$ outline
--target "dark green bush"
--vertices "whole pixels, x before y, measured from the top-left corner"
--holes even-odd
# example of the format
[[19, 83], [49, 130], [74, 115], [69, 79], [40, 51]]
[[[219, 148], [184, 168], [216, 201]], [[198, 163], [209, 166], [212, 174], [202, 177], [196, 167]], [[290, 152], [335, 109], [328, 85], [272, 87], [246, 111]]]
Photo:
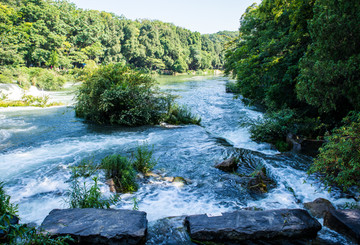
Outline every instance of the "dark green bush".
[[118, 155], [111, 155], [102, 159], [101, 166], [105, 171], [105, 176], [109, 179], [113, 179], [116, 188], [118, 192], [124, 193], [137, 191], [138, 187], [136, 180], [136, 173], [130, 161], [125, 157]]
[[250, 124], [251, 139], [258, 142], [267, 142], [275, 145], [279, 151], [284, 151], [289, 150], [289, 146], [286, 142], [286, 138], [289, 133], [300, 136], [310, 138], [323, 132], [325, 125], [320, 123], [319, 119], [315, 119], [306, 117], [301, 118], [294, 110], [285, 109], [277, 112], [266, 113], [263, 118], [255, 120], [246, 124]]
[[193, 124], [200, 125], [201, 119], [197, 116], [193, 114], [189, 108], [185, 105], [181, 106], [177, 104], [173, 104], [175, 105], [171, 105], [170, 109], [164, 119], [164, 122], [171, 124], [177, 125], [184, 124]]
[[10, 202], [10, 196], [6, 194], [4, 189], [4, 185], [1, 181], [0, 183], [0, 216], [4, 215], [6, 213], [14, 215], [18, 212], [17, 211], [18, 207]]
[[135, 169], [136, 170], [142, 173], [146, 173], [152, 169], [157, 163], [155, 159], [153, 157], [153, 152], [154, 150], [152, 146], [151, 150], [147, 144], [143, 144], [143, 145], [138, 146], [136, 150], [133, 154], [133, 165]]
[[347, 117], [343, 119], [343, 126], [340, 127], [334, 130], [331, 135], [327, 137], [327, 143], [320, 149], [320, 153], [314, 161], [308, 173], [319, 173], [321, 178], [325, 185], [330, 186], [334, 185], [342, 187], [345, 190], [350, 187], [355, 186], [360, 187], [360, 112], [351, 112]]
[[162, 114], [166, 112], [166, 98], [158, 92], [156, 90], [154, 81], [150, 76], [138, 71], [133, 70], [127, 66], [119, 63], [100, 67], [87, 76], [86, 80], [80, 88], [77, 97], [77, 103], [75, 109], [77, 116], [93, 122], [102, 124], [107, 123], [131, 126], [148, 125], [156, 124], [160, 121]]
[[25, 224], [15, 224], [11, 221], [17, 212], [17, 205], [12, 204], [10, 201], [10, 196], [5, 193], [4, 188], [4, 184], [0, 181], [0, 232], [1, 230], [0, 243], [3, 244], [27, 244], [60, 245], [65, 245], [74, 241], [70, 236], [62, 236], [53, 238], [48, 234], [43, 233], [39, 231], [32, 227], [29, 227]]

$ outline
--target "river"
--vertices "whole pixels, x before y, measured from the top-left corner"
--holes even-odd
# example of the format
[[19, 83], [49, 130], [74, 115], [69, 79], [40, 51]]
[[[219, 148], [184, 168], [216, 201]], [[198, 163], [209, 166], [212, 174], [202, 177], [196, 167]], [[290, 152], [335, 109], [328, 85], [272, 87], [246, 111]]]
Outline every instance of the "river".
[[[245, 106], [239, 99], [234, 99], [232, 94], [225, 93], [227, 78], [207, 76], [208, 77], [160, 77], [160, 86], [162, 90], [179, 96], [178, 103], [188, 105], [194, 113], [202, 117], [201, 126], [189, 125], [171, 129], [158, 126], [129, 128], [110, 126], [98, 126], [85, 123], [76, 117], [72, 107], [57, 107], [41, 109], [31, 108], [0, 109], [0, 180], [5, 182], [6, 191], [19, 206], [19, 214], [22, 222], [30, 222], [39, 225], [49, 212], [55, 208], [66, 208], [66, 193], [70, 185], [69, 181], [71, 176], [69, 167], [78, 164], [83, 158], [98, 161], [110, 154], [121, 154], [129, 156], [139, 144], [147, 143], [154, 146], [154, 154], [158, 162], [153, 172], [165, 177], [181, 177], [188, 180], [187, 184], [172, 183], [164, 179], [152, 178], [146, 181], [140, 181], [140, 188], [136, 193], [122, 195], [122, 202], [115, 208], [132, 208], [136, 199], [139, 209], [146, 212], [151, 226], [164, 217], [206, 213], [216, 213], [235, 210], [248, 207], [254, 207], [264, 209], [287, 208], [303, 208], [303, 203], [314, 200], [319, 197], [326, 198], [336, 205], [340, 205], [351, 200], [340, 198], [335, 194], [324, 191], [316, 179], [307, 176], [306, 171], [311, 161], [310, 157], [293, 153], [281, 154], [268, 144], [261, 144], [251, 141], [248, 130], [242, 123], [262, 116], [262, 113], [253, 108]], [[259, 164], [264, 165], [268, 174], [277, 184], [269, 193], [262, 195], [254, 195], [235, 181], [232, 175], [214, 168], [214, 165], [235, 152], [240, 151], [253, 159], [254, 165], [240, 168], [240, 172], [247, 173]], [[343, 237], [324, 228], [320, 233], [321, 238], [334, 244], [347, 244]], [[65, 91], [51, 94], [56, 98], [69, 102], [69, 93]], [[100, 173], [101, 189], [105, 195], [110, 195], [104, 176]]]

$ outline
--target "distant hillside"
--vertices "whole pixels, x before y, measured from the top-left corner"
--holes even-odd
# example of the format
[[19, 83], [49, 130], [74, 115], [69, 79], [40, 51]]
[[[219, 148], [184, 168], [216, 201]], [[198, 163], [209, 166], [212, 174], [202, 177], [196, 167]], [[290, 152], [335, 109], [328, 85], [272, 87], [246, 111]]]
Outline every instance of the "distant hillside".
[[104, 64], [124, 61], [137, 67], [153, 70], [167, 70], [175, 72], [184, 72], [188, 70], [209, 69], [218, 69], [223, 67], [223, 47], [225, 42], [234, 37], [238, 33], [225, 31], [209, 35], [203, 35], [165, 22], [148, 20], [133, 21], [110, 13], [93, 10], [85, 10], [78, 8], [73, 4], [66, 1], [36, 0], [1, 0], [0, 5], [0, 36], [2, 44], [0, 48], [0, 66], [25, 65], [29, 67], [59, 67], [70, 68], [74, 66], [82, 66], [91, 60]]

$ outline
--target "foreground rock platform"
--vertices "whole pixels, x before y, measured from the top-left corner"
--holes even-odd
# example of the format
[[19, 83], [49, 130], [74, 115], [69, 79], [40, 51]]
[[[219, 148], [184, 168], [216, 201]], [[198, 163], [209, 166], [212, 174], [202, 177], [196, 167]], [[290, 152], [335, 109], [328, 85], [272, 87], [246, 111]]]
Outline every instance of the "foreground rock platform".
[[269, 241], [275, 239], [302, 239], [307, 238], [311, 239], [316, 237], [319, 230], [321, 230], [321, 225], [316, 219], [312, 218], [307, 211], [299, 209], [279, 209], [281, 210], [258, 211], [247, 211], [245, 210], [219, 214], [209, 215], [197, 215], [187, 216], [185, 220], [186, 225], [191, 238], [195, 241], [210, 242], [235, 243], [246, 241]]
[[325, 215], [324, 220], [324, 226], [326, 226], [333, 230], [334, 230], [349, 237], [358, 244], [360, 244], [360, 210], [331, 210]]
[[128, 210], [98, 209], [88, 208], [86, 209], [58, 209], [52, 210], [43, 222], [40, 228], [53, 235], [69, 235], [81, 244], [144, 244], [146, 240], [147, 224], [146, 213], [144, 212]]

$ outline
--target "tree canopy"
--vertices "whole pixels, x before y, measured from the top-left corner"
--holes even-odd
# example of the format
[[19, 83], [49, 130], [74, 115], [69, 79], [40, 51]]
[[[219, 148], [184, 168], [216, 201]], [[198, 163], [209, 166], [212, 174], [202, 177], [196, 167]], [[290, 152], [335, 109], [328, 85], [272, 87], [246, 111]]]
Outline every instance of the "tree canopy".
[[84, 10], [67, 1], [43, 0], [27, 0], [21, 1], [1, 0], [0, 5], [0, 66], [25, 65], [29, 67], [61, 67], [70, 68], [74, 66], [80, 67], [92, 60], [99, 64], [105, 64], [121, 62], [126, 62], [131, 65], [151, 70], [168, 70], [174, 72], [184, 72], [190, 70], [221, 68], [223, 64], [222, 42], [227, 41], [226, 37], [234, 36], [234, 32], [222, 32], [210, 35], [202, 35], [174, 25], [155, 20], [142, 20], [132, 21], [120, 16], [110, 13], [93, 10]]

